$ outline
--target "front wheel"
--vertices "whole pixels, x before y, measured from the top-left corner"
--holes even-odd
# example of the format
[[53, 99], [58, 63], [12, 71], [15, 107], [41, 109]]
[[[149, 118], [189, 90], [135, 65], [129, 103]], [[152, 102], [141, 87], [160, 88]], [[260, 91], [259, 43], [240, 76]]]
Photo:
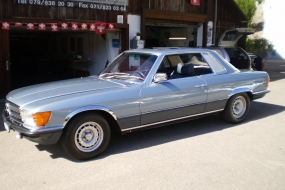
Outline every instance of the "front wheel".
[[226, 121], [230, 123], [238, 123], [243, 121], [246, 117], [249, 111], [250, 107], [250, 100], [247, 94], [245, 93], [240, 93], [242, 94], [237, 94], [233, 96], [229, 99], [227, 104], [224, 110], [221, 114], [222, 118]]
[[110, 129], [108, 123], [101, 115], [89, 113], [87, 113], [78, 116], [67, 125], [65, 130], [61, 139], [61, 143], [64, 150], [70, 155], [76, 159], [82, 160], [94, 158], [103, 152], [107, 148], [110, 138]]

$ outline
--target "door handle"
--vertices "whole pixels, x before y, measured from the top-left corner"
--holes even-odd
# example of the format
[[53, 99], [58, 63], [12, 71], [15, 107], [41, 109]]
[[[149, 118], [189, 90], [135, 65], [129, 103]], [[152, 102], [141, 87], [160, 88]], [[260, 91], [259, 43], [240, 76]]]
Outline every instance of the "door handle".
[[6, 61], [6, 69], [8, 72], [9, 68], [9, 61]]
[[10, 61], [6, 61], [6, 70], [8, 71], [10, 67], [11, 63], [8, 62]]
[[202, 88], [206, 86], [205, 84], [200, 84], [202, 85], [195, 85], [196, 88]]

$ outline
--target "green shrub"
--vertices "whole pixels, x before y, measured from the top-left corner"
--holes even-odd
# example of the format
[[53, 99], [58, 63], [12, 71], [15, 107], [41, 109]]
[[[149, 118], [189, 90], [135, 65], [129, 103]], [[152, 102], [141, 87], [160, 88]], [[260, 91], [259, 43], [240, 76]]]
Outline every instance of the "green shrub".
[[272, 57], [276, 55], [276, 50], [274, 49], [274, 45], [269, 41], [267, 39], [258, 37], [259, 36], [255, 36], [252, 38], [247, 38], [246, 45], [246, 51], [255, 54], [253, 55], [258, 55], [262, 57], [264, 63], [270, 56]]

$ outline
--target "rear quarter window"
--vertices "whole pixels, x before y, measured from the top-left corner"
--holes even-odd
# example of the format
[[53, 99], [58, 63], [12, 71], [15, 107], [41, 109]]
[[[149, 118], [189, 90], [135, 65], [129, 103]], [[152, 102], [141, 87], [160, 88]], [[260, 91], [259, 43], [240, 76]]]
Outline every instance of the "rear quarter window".
[[204, 58], [209, 64], [214, 71], [215, 73], [219, 74], [226, 73], [227, 71], [225, 67], [215, 58], [210, 54], [208, 53], [204, 53], [202, 54]]

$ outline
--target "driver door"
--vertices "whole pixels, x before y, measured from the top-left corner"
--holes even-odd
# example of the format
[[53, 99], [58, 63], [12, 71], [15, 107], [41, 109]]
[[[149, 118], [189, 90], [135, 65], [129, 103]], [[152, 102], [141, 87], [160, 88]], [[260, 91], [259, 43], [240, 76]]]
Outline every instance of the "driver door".
[[[141, 90], [140, 104], [141, 116], [141, 125], [146, 125], [156, 123], [161, 123], [166, 122], [171, 120], [182, 119], [185, 117], [188, 117], [194, 114], [204, 113], [203, 112], [205, 108], [207, 97], [207, 89], [205, 81], [198, 76], [191, 76], [185, 77], [172, 79], [168, 79], [167, 81], [159, 83], [153, 83], [144, 85]], [[177, 66], [177, 63], [173, 63], [174, 60], [181, 61], [178, 57], [171, 56], [169, 60], [171, 67], [174, 68]]]

